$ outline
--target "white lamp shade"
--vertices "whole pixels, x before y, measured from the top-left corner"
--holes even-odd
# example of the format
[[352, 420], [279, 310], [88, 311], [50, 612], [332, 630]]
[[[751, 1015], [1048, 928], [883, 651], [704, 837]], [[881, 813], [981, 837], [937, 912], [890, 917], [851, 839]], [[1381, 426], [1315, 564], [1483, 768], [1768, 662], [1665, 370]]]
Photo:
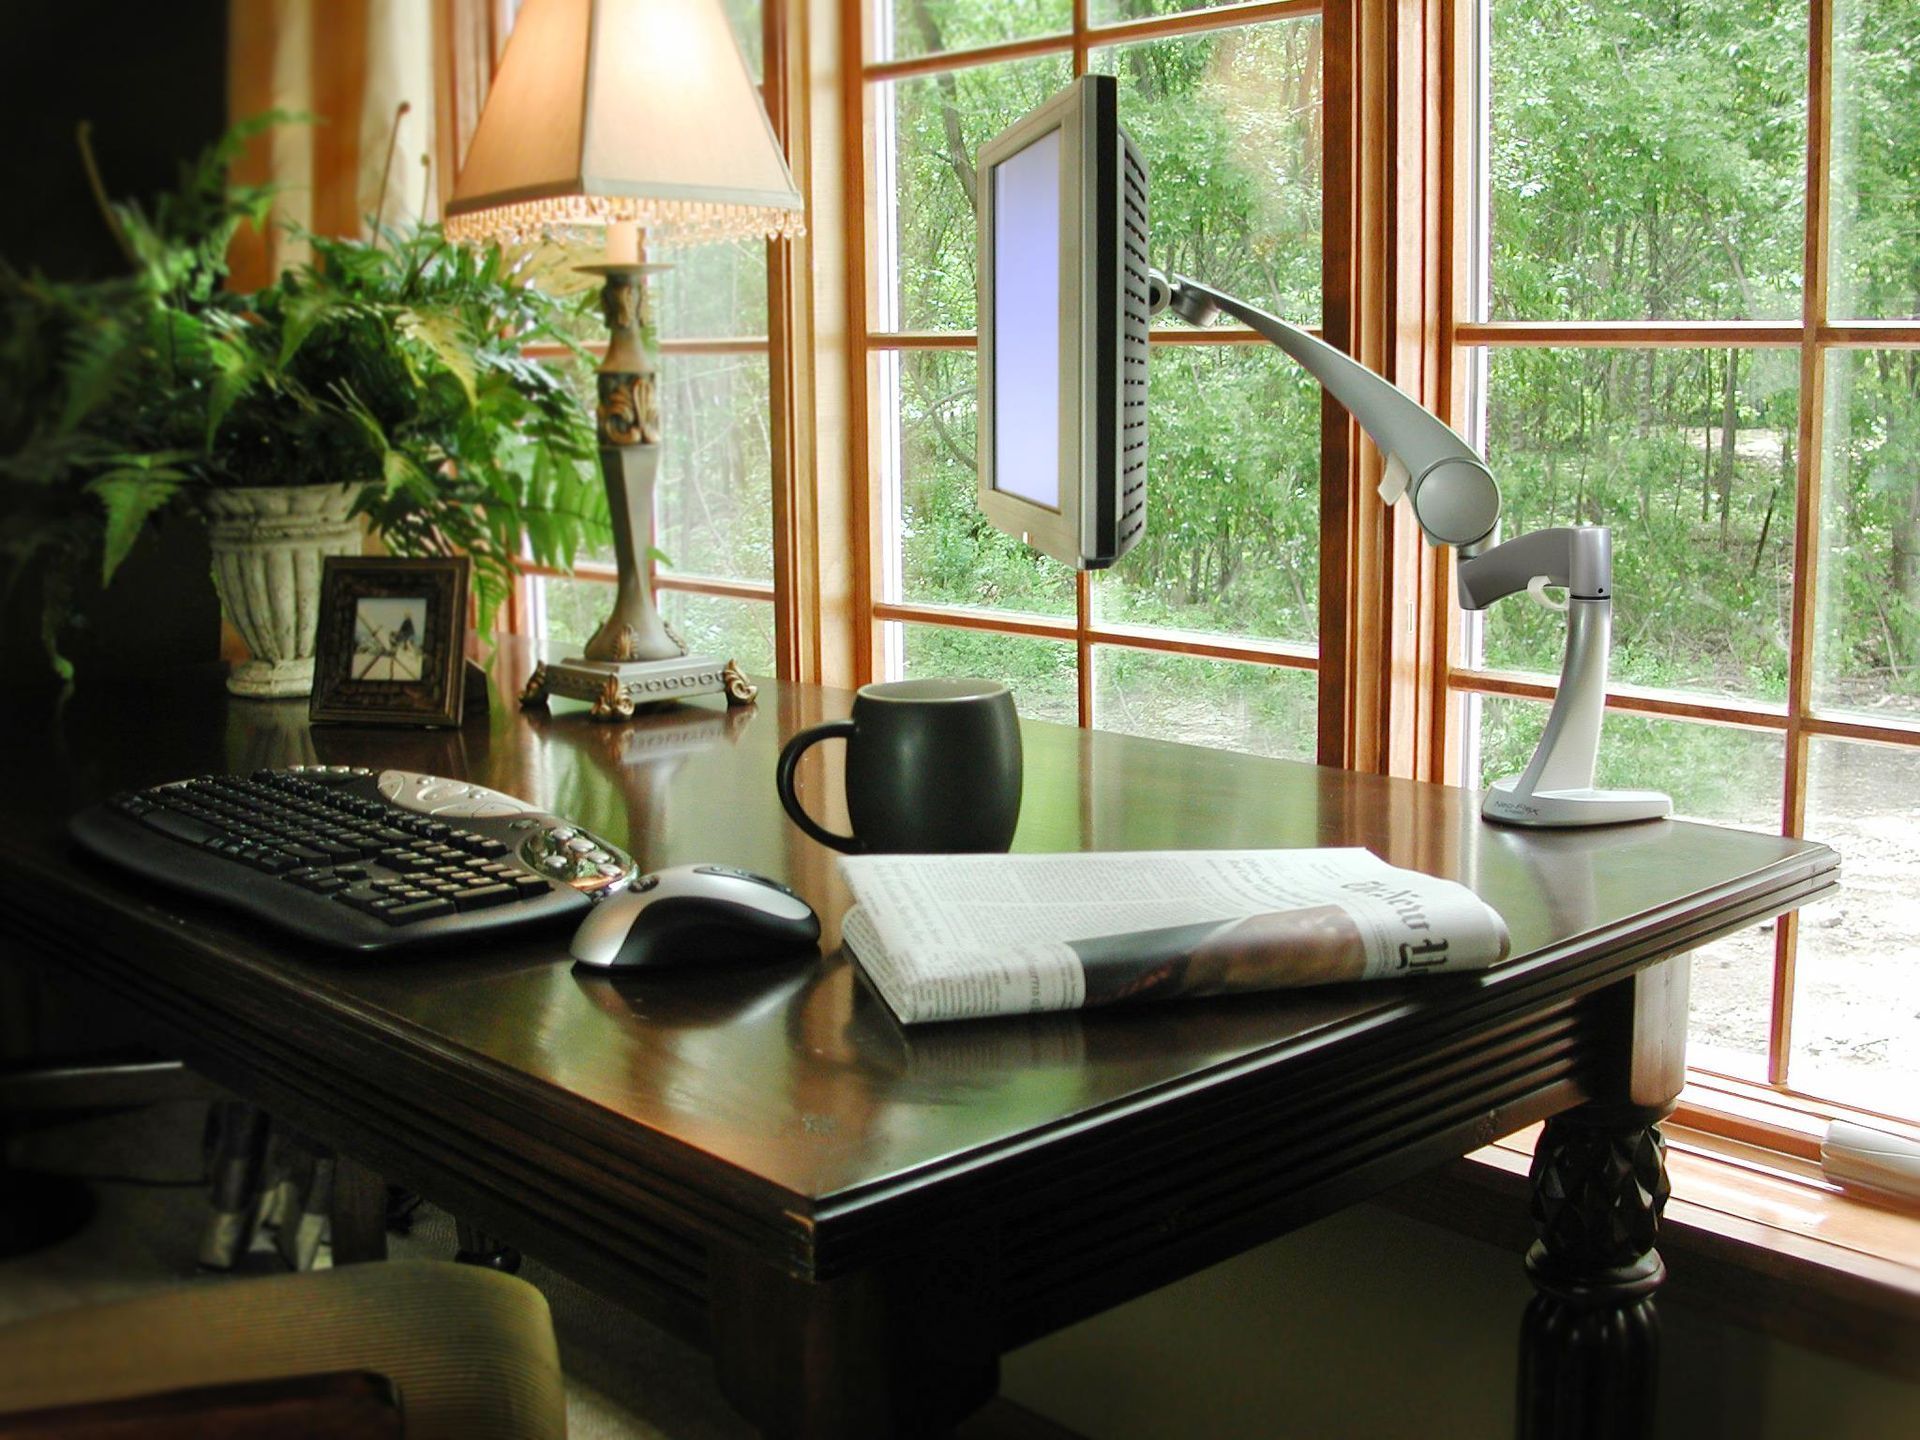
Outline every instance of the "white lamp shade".
[[524, 0], [446, 213], [445, 229], [456, 240], [522, 239], [557, 228], [630, 222], [676, 243], [800, 234], [803, 204], [717, 0]]

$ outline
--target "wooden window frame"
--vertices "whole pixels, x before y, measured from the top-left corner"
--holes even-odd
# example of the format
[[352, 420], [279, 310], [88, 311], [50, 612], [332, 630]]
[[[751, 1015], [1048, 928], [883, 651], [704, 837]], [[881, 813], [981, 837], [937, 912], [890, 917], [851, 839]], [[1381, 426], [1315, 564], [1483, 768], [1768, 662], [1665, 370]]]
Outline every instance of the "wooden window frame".
[[[1836, 0], [1810, 0], [1807, 39], [1808, 124], [1805, 166], [1802, 307], [1798, 321], [1491, 322], [1468, 318], [1466, 207], [1449, 207], [1424, 235], [1438, 245], [1446, 292], [1440, 310], [1439, 352], [1447, 372], [1439, 414], [1458, 423], [1466, 403], [1464, 355], [1472, 348], [1593, 347], [1749, 349], [1794, 347], [1799, 357], [1789, 676], [1785, 703], [1754, 702], [1610, 684], [1607, 710], [1765, 732], [1783, 736], [1781, 834], [1798, 838], [1805, 834], [1809, 742], [1816, 738], [1863, 741], [1920, 751], [1920, 723], [1883, 722], [1820, 708], [1814, 697], [1813, 661], [1828, 356], [1849, 349], [1920, 348], [1920, 322], [1830, 320], [1828, 253], [1832, 151], [1833, 16]], [[1791, 1153], [1805, 1138], [1777, 1119], [1757, 1119], [1755, 1096], [1762, 1093], [1802, 1114], [1833, 1114], [1832, 1105], [1791, 1085], [1792, 1017], [1800, 918], [1790, 911], [1775, 926], [1765, 1084], [1696, 1067], [1679, 1116], [1702, 1129], [1762, 1138]], [[1438, 627], [1442, 649], [1414, 700], [1425, 735], [1425, 762], [1407, 773], [1456, 783], [1464, 696], [1484, 695], [1551, 701], [1556, 689], [1553, 678], [1464, 665], [1458, 615]], [[1467, 172], [1474, 114], [1470, 90], [1478, 0], [1435, 0], [1436, 23], [1447, 38], [1439, 119], [1440, 196], [1452, 199]]]

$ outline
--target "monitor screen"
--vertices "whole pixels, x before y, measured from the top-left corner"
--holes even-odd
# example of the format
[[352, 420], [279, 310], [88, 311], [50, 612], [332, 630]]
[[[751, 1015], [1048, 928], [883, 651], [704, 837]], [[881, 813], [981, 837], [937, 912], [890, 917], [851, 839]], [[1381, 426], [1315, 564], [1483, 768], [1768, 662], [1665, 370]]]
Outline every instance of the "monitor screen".
[[1001, 531], [1070, 566], [1094, 570], [1111, 565], [1139, 539], [1145, 525], [1147, 332], [1146, 171], [1117, 117], [1118, 81], [1110, 75], [1087, 75], [980, 147], [977, 229], [979, 408], [976, 499], [985, 517]]
[[992, 370], [993, 488], [1055, 511], [1061, 508], [1061, 333], [1061, 130], [1055, 127], [994, 166], [990, 174], [993, 190], [992, 229], [994, 366]]

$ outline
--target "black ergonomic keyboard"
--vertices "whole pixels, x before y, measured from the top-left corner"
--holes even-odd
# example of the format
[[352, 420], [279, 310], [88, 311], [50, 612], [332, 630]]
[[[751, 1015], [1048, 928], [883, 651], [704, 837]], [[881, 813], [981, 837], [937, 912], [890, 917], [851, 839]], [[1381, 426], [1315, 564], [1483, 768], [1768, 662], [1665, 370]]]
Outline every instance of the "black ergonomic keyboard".
[[207, 776], [120, 794], [75, 816], [70, 831], [84, 849], [153, 879], [246, 912], [287, 931], [332, 947], [364, 952], [393, 950], [565, 917], [577, 920], [597, 896], [626, 887], [637, 874], [633, 861], [611, 843], [509, 795], [454, 780], [399, 771], [340, 766], [295, 766], [245, 776]]

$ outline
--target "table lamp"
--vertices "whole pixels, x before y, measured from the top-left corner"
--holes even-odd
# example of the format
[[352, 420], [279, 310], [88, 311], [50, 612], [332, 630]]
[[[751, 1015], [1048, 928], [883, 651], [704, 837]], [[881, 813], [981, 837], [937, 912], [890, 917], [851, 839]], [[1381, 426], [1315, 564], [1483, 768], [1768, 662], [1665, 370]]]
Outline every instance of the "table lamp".
[[611, 338], [598, 374], [597, 431], [614, 532], [618, 579], [614, 608], [577, 657], [538, 666], [523, 691], [522, 704], [542, 704], [552, 694], [592, 700], [597, 718], [625, 718], [641, 705], [711, 693], [748, 704], [754, 691], [732, 662], [690, 655], [658, 615], [648, 567], [661, 436], [655, 369], [644, 348], [647, 274], [670, 267], [644, 264], [643, 231], [680, 245], [801, 233], [803, 204], [718, 0], [526, 0], [519, 13], [445, 215], [445, 232], [457, 241], [576, 239], [584, 230], [605, 230], [605, 260], [578, 268], [603, 279], [602, 307]]

